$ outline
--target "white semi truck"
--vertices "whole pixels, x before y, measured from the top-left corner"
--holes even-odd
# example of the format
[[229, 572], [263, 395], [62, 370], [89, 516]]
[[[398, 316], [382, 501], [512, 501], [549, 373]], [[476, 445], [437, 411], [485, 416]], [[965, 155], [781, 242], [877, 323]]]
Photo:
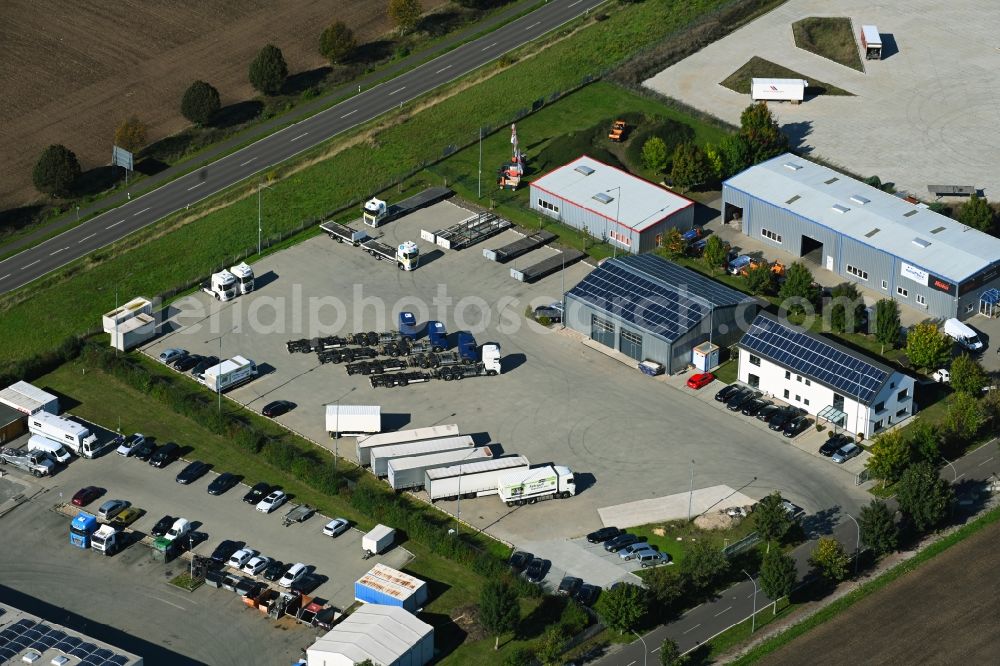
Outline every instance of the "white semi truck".
[[115, 527], [107, 524], [100, 526], [90, 537], [91, 548], [96, 552], [102, 553], [106, 556], [111, 556], [121, 549], [124, 543], [124, 533]]
[[47, 412], [37, 412], [28, 417], [29, 431], [35, 435], [40, 435], [64, 446], [72, 453], [84, 458], [93, 458], [112, 445], [118, 446], [112, 438], [103, 443], [84, 425], [61, 416], [54, 415]]
[[503, 474], [498, 481], [498, 494], [508, 507], [533, 504], [540, 500], [560, 498], [567, 498], [576, 494], [574, 473], [567, 467], [556, 465], [546, 465], [540, 467]]
[[457, 424], [450, 424], [382, 433], [357, 438], [357, 457], [360, 465], [365, 466], [370, 465], [372, 452], [381, 447], [432, 439], [451, 437], [459, 435], [459, 429]]
[[213, 391], [223, 392], [250, 381], [258, 375], [258, 368], [254, 362], [241, 356], [236, 356], [214, 366], [207, 368], [204, 373], [202, 382]]
[[431, 469], [425, 472], [425, 488], [432, 503], [440, 499], [453, 500], [460, 498], [471, 498], [498, 494], [500, 476], [512, 472], [529, 470], [530, 464], [525, 456], [515, 455], [485, 461], [469, 462], [447, 467]]
[[252, 267], [245, 262], [232, 266], [229, 270], [236, 279], [238, 291], [239, 294], [244, 295], [253, 291], [255, 286], [255, 277]]
[[371, 454], [371, 471], [379, 478], [387, 476], [390, 461], [400, 458], [430, 455], [443, 452], [470, 449], [474, 446], [474, 440], [470, 435], [412, 442], [376, 448]]
[[222, 301], [228, 301], [234, 298], [238, 295], [239, 289], [238, 281], [235, 275], [228, 270], [225, 270], [212, 274], [210, 279], [202, 283], [202, 291], [211, 295], [217, 300]]

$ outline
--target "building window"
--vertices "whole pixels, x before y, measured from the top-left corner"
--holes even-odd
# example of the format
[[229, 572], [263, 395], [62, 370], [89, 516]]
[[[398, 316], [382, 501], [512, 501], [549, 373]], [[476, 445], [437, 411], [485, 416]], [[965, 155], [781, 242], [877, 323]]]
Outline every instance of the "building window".
[[883, 420], [879, 420], [875, 422], [873, 427], [874, 431], [878, 431], [882, 429], [883, 427]]
[[796, 381], [801, 383], [803, 380], [802, 376], [801, 375], [797, 375], [796, 377]]
[[877, 413], [884, 411], [885, 407], [885, 403], [883, 402], [879, 402], [874, 405], [873, 410]]
[[750, 353], [749, 358], [749, 362], [751, 365], [758, 366], [758, 367], [762, 364], [760, 358]]
[[834, 393], [832, 406], [836, 409], [840, 411], [844, 411], [845, 399], [843, 395]]
[[795, 395], [794, 400], [797, 402], [801, 402], [801, 398], [800, 395]]
[[908, 389], [904, 389], [898, 393], [897, 396], [897, 401], [902, 401], [908, 398]]
[[662, 247], [663, 235], [662, 233], [655, 235], [655, 243], [656, 247]]
[[558, 214], [559, 210], [559, 207], [552, 204], [540, 198], [538, 200], [538, 206], [543, 209], [552, 211]]
[[808, 379], [805, 380], [805, 385], [807, 386], [811, 386], [811, 381]]
[[972, 312], [974, 308], [974, 304], [970, 303], [966, 306], [965, 312], [968, 313]]
[[810, 403], [810, 402], [808, 398], [804, 400], [804, 403], [807, 407]]
[[629, 247], [631, 246], [631, 237], [625, 235], [614, 231], [611, 231], [609, 235], [611, 239], [621, 245]]
[[782, 236], [771, 231], [766, 229], [761, 228], [761, 236], [766, 238], [779, 244], [783, 243], [782, 242]]
[[883, 290], [887, 290], [888, 288], [888, 283], [886, 280], [882, 280], [881, 283], [881, 287]]
[[791, 379], [791, 375], [790, 371], [785, 371], [785, 378], [786, 380], [790, 380]]
[[846, 265], [846, 272], [859, 278], [864, 281], [868, 281], [868, 273], [860, 268], [855, 267], [851, 265]]
[[759, 388], [759, 377], [754, 374], [748, 374], [748, 385], [752, 388], [756, 389]]
[[898, 418], [904, 417], [908, 414], [908, 410], [904, 408], [897, 411], [896, 416]]
[[785, 400], [789, 399], [790, 395], [788, 388], [783, 391], [783, 396]]
[[908, 296], [908, 290], [900, 286], [897, 286], [896, 291], [897, 295], [902, 296], [900, 297], [907, 298]]
[[924, 296], [920, 294], [916, 294], [915, 297], [915, 302], [920, 305], [926, 305], [926, 301]]

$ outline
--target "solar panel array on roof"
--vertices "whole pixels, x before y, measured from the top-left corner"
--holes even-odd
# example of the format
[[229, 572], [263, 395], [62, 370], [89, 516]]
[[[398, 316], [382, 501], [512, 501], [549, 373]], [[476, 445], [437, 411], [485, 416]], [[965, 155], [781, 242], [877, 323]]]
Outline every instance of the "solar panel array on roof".
[[648, 254], [624, 257], [618, 260], [631, 269], [638, 271], [667, 284], [683, 288], [687, 292], [716, 307], [730, 306], [754, 300], [747, 295], [679, 265], [656, 256]]
[[740, 346], [802, 375], [815, 380], [859, 401], [863, 404], [870, 404], [890, 375], [890, 371], [886, 368], [877, 366], [842, 350], [815, 337], [784, 325], [766, 316], [759, 315], [740, 341]]
[[[124, 666], [129, 663], [130, 658], [76, 637], [68, 635], [63, 631], [33, 620], [25, 618], [0, 631], [0, 663], [7, 663], [26, 650], [34, 650], [43, 654], [51, 648], [79, 659], [79, 663], [89, 666]], [[4, 612], [0, 608], [0, 616]]]

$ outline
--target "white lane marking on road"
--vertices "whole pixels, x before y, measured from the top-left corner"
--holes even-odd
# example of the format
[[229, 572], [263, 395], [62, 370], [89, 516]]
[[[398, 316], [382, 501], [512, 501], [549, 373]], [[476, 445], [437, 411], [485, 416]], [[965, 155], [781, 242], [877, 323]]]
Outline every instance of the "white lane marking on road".
[[25, 266], [24, 266], [22, 270], [24, 270], [33, 266], [36, 264], [40, 263], [41, 260], [37, 260]]
[[687, 630], [683, 632], [684, 635], [700, 627], [701, 626], [700, 622], [699, 624], [693, 626]]
[[53, 256], [67, 249], [69, 249], [68, 247], [64, 247], [49, 254], [51, 255], [48, 256]]
[[732, 609], [732, 606], [730, 606], [716, 614], [715, 613], [715, 617], [718, 617]]
[[191, 187], [187, 188], [188, 191], [190, 191], [199, 187], [203, 185], [205, 181], [201, 181], [203, 182], [200, 182]]
[[435, 72], [437, 74], [439, 74], [447, 70], [453, 66], [449, 64], [449, 65], [446, 66], [440, 69]]
[[125, 220], [125, 218], [106, 227], [106, 229], [110, 229], [124, 222]]
[[307, 135], [308, 133], [309, 132], [305, 132], [301, 134], [291, 139], [290, 138], [290, 142], [293, 142]]
[[481, 49], [481, 51], [485, 51], [495, 46], [496, 46], [497, 42], [494, 42], [485, 47]]
[[79, 240], [77, 244], [82, 243], [87, 240], [96, 236], [96, 233], [94, 233], [84, 238]]
[[9, 274], [3, 275], [5, 276], [0, 277], [0, 280], [3, 280], [10, 276], [11, 274], [7, 273]]
[[661, 646], [656, 648], [652, 650], [650, 650], [650, 653], [655, 653], [661, 649], [662, 645]]
[[357, 112], [358, 109], [355, 109], [341, 116], [342, 119], [347, 117]]
[[137, 216], [151, 209], [148, 207], [134, 213], [133, 212], [133, 216]]
[[567, 6], [570, 7], [570, 8], [575, 6], [581, 2], [583, 1], [581, 0], [576, 0], [576, 1]]
[[526, 27], [525, 30], [529, 30], [541, 24], [539, 23], [541, 22], [536, 22], [531, 25]]
[[627, 665], [628, 666], [632, 666], [638, 662], [634, 660]]
[[994, 457], [990, 457], [977, 465], [978, 466], [982, 466], [987, 464], [994, 460]]
[[400, 92], [406, 88], [406, 86], [403, 86], [391, 92], [387, 93], [387, 96], [391, 96], [399, 92]]
[[258, 158], [254, 157], [253, 157], [248, 160], [240, 164], [241, 167], [249, 164]]
[[187, 610], [185, 607], [159, 597], [151, 597], [181, 610]]

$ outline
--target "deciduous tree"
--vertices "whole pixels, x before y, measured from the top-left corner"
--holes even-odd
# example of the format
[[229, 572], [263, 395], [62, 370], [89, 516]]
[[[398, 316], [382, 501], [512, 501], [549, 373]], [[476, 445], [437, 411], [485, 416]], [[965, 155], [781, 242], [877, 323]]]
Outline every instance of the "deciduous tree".
[[783, 499], [779, 493], [775, 491], [761, 499], [754, 507], [752, 515], [755, 527], [760, 536], [767, 542], [769, 551], [771, 541], [782, 539], [788, 531], [792, 524], [792, 520], [788, 512], [783, 505]]
[[941, 454], [940, 443], [940, 435], [934, 425], [924, 420], [918, 420], [904, 430], [910, 443], [913, 462], [925, 461], [937, 466], [940, 461]]
[[185, 118], [198, 125], [206, 125], [210, 122], [212, 117], [220, 109], [220, 99], [218, 91], [210, 84], [197, 79], [185, 92], [181, 104], [181, 111]]
[[972, 194], [969, 200], [960, 207], [958, 218], [961, 223], [984, 232], [991, 232], [995, 224], [995, 215], [985, 198], [981, 198], [976, 194]]
[[880, 299], [876, 304], [875, 313], [875, 335], [877, 340], [882, 343], [891, 347], [895, 347], [898, 343], [899, 339], [900, 324], [899, 309], [898, 303], [891, 299]]
[[838, 582], [846, 578], [850, 559], [839, 541], [831, 537], [820, 537], [809, 561], [814, 566], [819, 570], [822, 576], [831, 582]]
[[727, 255], [727, 249], [724, 243], [718, 236], [713, 234], [707, 238], [702, 257], [702, 260], [713, 273], [720, 270]]
[[631, 630], [645, 614], [647, 609], [647, 599], [646, 592], [638, 586], [627, 583], [605, 592], [600, 596], [596, 605], [596, 609], [604, 621], [605, 625], [622, 633]]
[[806, 311], [806, 304], [815, 304], [818, 298], [819, 290], [815, 284], [811, 272], [802, 262], [796, 262], [787, 268], [784, 281], [779, 290], [778, 295], [781, 300], [788, 302], [782, 304], [789, 312], [802, 314]]
[[664, 638], [659, 651], [659, 658], [661, 666], [681, 666], [687, 662], [684, 656], [683, 656], [677, 643], [669, 638]]
[[681, 143], [675, 150], [672, 161], [671, 178], [674, 186], [688, 190], [706, 184], [712, 180], [712, 168], [703, 150], [694, 143]]
[[357, 47], [357, 42], [351, 29], [343, 22], [338, 20], [333, 22], [321, 33], [319, 49], [321, 55], [333, 64], [339, 64], [348, 58]]
[[753, 164], [759, 163], [788, 151], [788, 138], [781, 132], [777, 123], [766, 104], [759, 102], [750, 105], [741, 113], [741, 125], [739, 133], [746, 141], [749, 147]]
[[676, 227], [672, 227], [666, 232], [662, 241], [662, 254], [670, 259], [676, 260], [684, 255], [686, 244], [680, 232]]
[[853, 283], [847, 282], [835, 286], [832, 290], [829, 304], [830, 310], [830, 323], [832, 330], [842, 333], [847, 332], [853, 333], [862, 319], [864, 310], [864, 302], [857, 288]]
[[405, 32], [414, 28], [419, 20], [423, 11], [421, 3], [417, 0], [389, 0], [387, 12], [389, 17], [401, 30]]
[[894, 515], [886, 503], [880, 500], [874, 500], [862, 508], [858, 520], [861, 533], [861, 541], [875, 552], [878, 558], [896, 550], [898, 546], [899, 534], [899, 528], [895, 521]]
[[773, 600], [777, 600], [790, 594], [797, 579], [797, 573], [794, 559], [780, 550], [776, 549], [773, 551], [769, 551], [764, 555], [761, 567], [760, 578], [761, 589]]
[[886, 483], [893, 483], [899, 479], [907, 467], [911, 464], [913, 457], [911, 447], [911, 443], [902, 430], [897, 429], [876, 434], [871, 447], [871, 454], [866, 466], [872, 476]]
[[288, 76], [288, 68], [280, 49], [272, 44], [266, 44], [249, 65], [249, 79], [252, 86], [260, 92], [266, 95], [275, 95], [280, 92]]
[[744, 170], [753, 164], [753, 152], [747, 138], [741, 134], [732, 134], [723, 138], [719, 145], [719, 152], [722, 164], [720, 178], [725, 179]]
[[935, 324], [927, 322], [918, 324], [912, 327], [907, 334], [906, 353], [911, 363], [920, 368], [930, 369], [947, 365], [949, 360], [953, 343], [951, 339], [938, 330]]
[[945, 434], [952, 445], [959, 448], [970, 443], [980, 432], [987, 421], [987, 413], [983, 405], [978, 398], [967, 393], [959, 392], [954, 395], [949, 405], [944, 424]]
[[774, 286], [774, 275], [770, 265], [766, 262], [760, 262], [748, 269], [744, 277], [747, 289], [754, 295], [762, 295], [771, 292]]
[[499, 649], [499, 640], [501, 635], [512, 631], [516, 628], [520, 618], [520, 610], [517, 595], [508, 583], [497, 580], [491, 580], [486, 582], [481, 592], [479, 608], [479, 620], [485, 630], [495, 636], [495, 650]]
[[957, 391], [967, 393], [974, 396], [979, 396], [989, 380], [981, 365], [967, 354], [963, 353], [952, 361], [950, 370], [952, 387]]
[[642, 160], [645, 167], [650, 170], [658, 174], [663, 173], [667, 166], [669, 158], [665, 142], [659, 137], [653, 136], [643, 144], [642, 153]]
[[146, 143], [147, 137], [147, 127], [136, 115], [132, 115], [122, 121], [117, 127], [115, 133], [114, 141], [116, 145], [130, 152], [135, 153], [139, 151]]
[[902, 475], [896, 487], [896, 494], [900, 508], [912, 521], [917, 528], [922, 531], [935, 527], [944, 519], [954, 495], [951, 486], [939, 476], [936, 468], [924, 461], [910, 466]]
[[70, 195], [73, 186], [81, 174], [80, 164], [75, 154], [63, 145], [55, 144], [47, 147], [42, 153], [34, 168], [32, 176], [34, 185], [40, 192], [62, 197]]
[[727, 571], [729, 567], [729, 562], [720, 548], [705, 540], [700, 540], [693, 543], [688, 547], [681, 565], [681, 572], [694, 589], [701, 592], [709, 590]]

